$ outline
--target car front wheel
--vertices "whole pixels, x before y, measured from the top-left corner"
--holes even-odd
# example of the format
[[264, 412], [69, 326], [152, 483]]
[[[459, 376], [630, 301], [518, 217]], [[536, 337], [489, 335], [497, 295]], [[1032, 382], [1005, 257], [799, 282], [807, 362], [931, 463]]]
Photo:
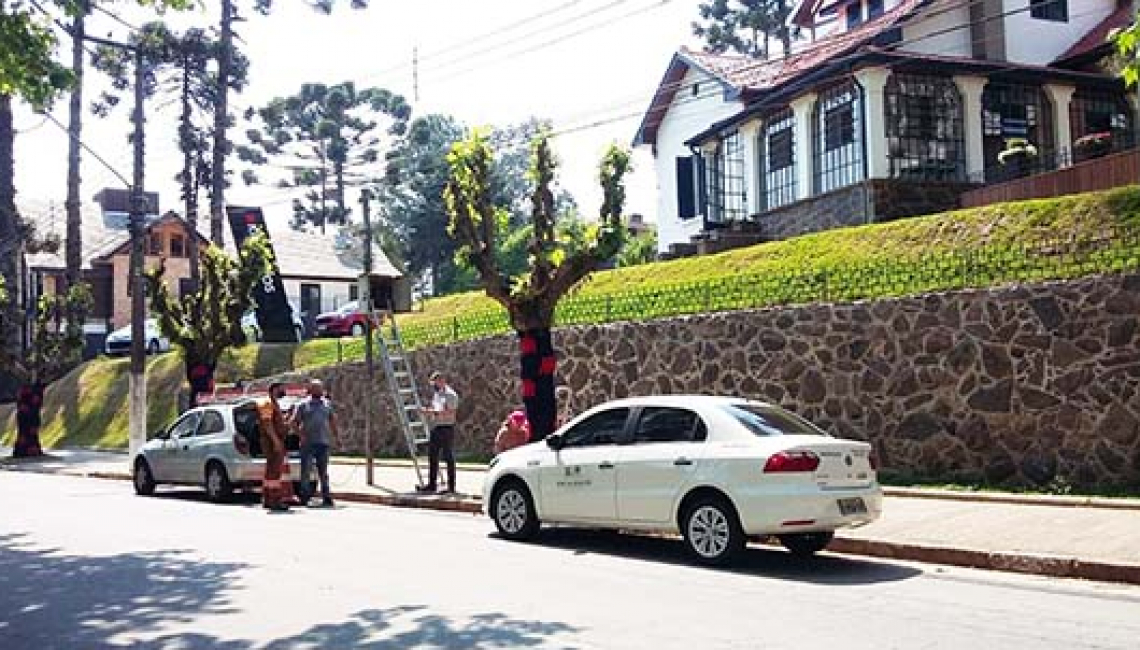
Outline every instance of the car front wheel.
[[143, 496], [149, 496], [154, 494], [156, 487], [156, 483], [148, 463], [144, 459], [140, 458], [134, 463], [133, 474], [133, 483], [136, 494]]
[[825, 549], [834, 537], [834, 532], [820, 532], [780, 535], [779, 539], [782, 545], [794, 555], [802, 557], [807, 557]]
[[522, 482], [517, 480], [509, 480], [496, 487], [490, 502], [490, 513], [500, 534], [509, 540], [522, 541], [533, 538], [538, 532], [540, 525], [530, 492]]
[[708, 565], [726, 565], [745, 547], [746, 539], [734, 508], [722, 498], [710, 497], [697, 498], [686, 510], [682, 520], [682, 530], [683, 538], [689, 550], [700, 563]]
[[207, 496], [210, 501], [217, 502], [222, 502], [228, 500], [231, 496], [233, 492], [233, 487], [229, 479], [224, 466], [220, 463], [216, 461], [211, 461], [206, 467], [204, 488]]

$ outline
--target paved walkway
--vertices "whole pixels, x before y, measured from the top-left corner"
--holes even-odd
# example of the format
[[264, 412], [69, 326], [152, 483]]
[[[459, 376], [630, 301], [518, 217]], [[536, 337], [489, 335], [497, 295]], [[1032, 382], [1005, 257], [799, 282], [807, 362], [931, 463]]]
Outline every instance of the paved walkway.
[[[1140, 583], [1140, 499], [1128, 500], [948, 493], [932, 490], [887, 489], [882, 520], [861, 529], [842, 531], [832, 549], [842, 552], [1069, 577]], [[477, 512], [484, 471], [480, 466], [461, 466], [457, 480], [460, 497], [420, 496], [412, 490], [418, 479], [410, 462], [378, 461], [375, 466], [373, 485], [367, 485], [364, 463], [354, 459], [335, 459], [330, 471], [334, 491], [340, 499], [392, 505]], [[80, 450], [53, 450], [50, 458], [33, 461], [4, 460], [0, 468], [64, 473], [111, 478], [128, 477], [126, 454]]]

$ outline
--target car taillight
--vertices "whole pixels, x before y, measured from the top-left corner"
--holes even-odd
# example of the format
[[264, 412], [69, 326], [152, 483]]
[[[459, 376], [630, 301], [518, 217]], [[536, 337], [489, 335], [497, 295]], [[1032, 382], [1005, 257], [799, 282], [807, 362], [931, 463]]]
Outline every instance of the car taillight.
[[810, 451], [784, 451], [772, 455], [767, 461], [764, 468], [764, 473], [789, 472], [813, 472], [819, 467], [820, 459], [816, 454]]
[[232, 438], [234, 446], [238, 453], [245, 455], [249, 455], [249, 442], [245, 437], [239, 434], [234, 434]]

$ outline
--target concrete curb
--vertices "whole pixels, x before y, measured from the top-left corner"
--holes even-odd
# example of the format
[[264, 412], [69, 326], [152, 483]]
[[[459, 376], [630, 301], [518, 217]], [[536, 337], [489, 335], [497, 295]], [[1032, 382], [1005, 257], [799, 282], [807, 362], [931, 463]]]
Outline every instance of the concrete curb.
[[894, 497], [943, 500], [1017, 505], [1096, 508], [1118, 510], [1131, 510], [1140, 511], [1140, 499], [1119, 499], [1099, 497], [1089, 497], [1054, 495], [1042, 495], [984, 492], [959, 492], [948, 490], [937, 490], [918, 488], [884, 487], [883, 491], [885, 495]]
[[[1072, 578], [1096, 581], [1140, 585], [1140, 565], [1093, 561], [1070, 557], [960, 549], [915, 544], [851, 538], [838, 535], [828, 547], [829, 552], [853, 555], [1035, 575], [1058, 578]], [[369, 494], [354, 492], [334, 492], [334, 497], [342, 501], [385, 506], [477, 514], [482, 513], [481, 500], [460, 497]], [[109, 480], [130, 481], [132, 476], [124, 472], [102, 471], [73, 471], [27, 467], [0, 467], [2, 471], [30, 472]]]

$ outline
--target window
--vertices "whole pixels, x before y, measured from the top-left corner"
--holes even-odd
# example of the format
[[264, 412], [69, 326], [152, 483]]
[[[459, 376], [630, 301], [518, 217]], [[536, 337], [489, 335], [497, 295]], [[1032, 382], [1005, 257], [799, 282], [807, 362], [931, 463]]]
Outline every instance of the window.
[[[1082, 137], [1095, 134], [1108, 133], [1111, 137], [1108, 147], [1109, 151], [1120, 151], [1133, 147], [1134, 141], [1132, 111], [1124, 95], [1118, 92], [1097, 90], [1079, 89], [1074, 95], [1070, 104], [1071, 135], [1074, 143]], [[1075, 151], [1075, 157], [1079, 159], [1091, 157], [1089, 151]]]
[[862, 103], [860, 88], [852, 81], [822, 92], [817, 101], [813, 121], [813, 149], [816, 161], [814, 178], [816, 193], [821, 194], [856, 183], [865, 177], [863, 144]]
[[[997, 82], [989, 82], [982, 95], [983, 125], [983, 148], [985, 159], [985, 181], [990, 182], [1000, 182], [1032, 172], [1048, 171], [1054, 169], [1057, 163], [1057, 152], [1054, 140], [1054, 125], [1052, 104], [1039, 87]], [[1037, 148], [1037, 156], [1028, 163], [1030, 169], [1017, 169], [1001, 165], [998, 160], [999, 153], [1004, 150], [1011, 139], [1026, 139]]]
[[895, 73], [891, 75], [885, 88], [885, 119], [891, 177], [915, 180], [965, 180], [965, 143], [960, 95], [954, 82], [948, 78]]
[[642, 410], [634, 436], [634, 443], [683, 442], [704, 441], [707, 436], [707, 428], [699, 416], [692, 411], [676, 408], [650, 407]]
[[173, 257], [187, 257], [184, 236], [173, 232], [170, 236], [170, 255]]
[[742, 404], [725, 407], [725, 410], [755, 435], [765, 437], [788, 435], [827, 435], [824, 431], [799, 416], [778, 407], [755, 404]]
[[202, 436], [225, 432], [225, 424], [224, 419], [219, 412], [213, 410], [203, 411], [197, 435]]
[[868, 0], [867, 6], [868, 10], [868, 20], [875, 18], [883, 14], [884, 10], [884, 0]]
[[163, 240], [162, 233], [158, 232], [152, 232], [147, 235], [147, 254], [151, 256], [160, 256], [164, 254]]
[[1067, 0], [1030, 0], [1030, 13], [1031, 17], [1038, 19], [1064, 22], [1068, 22], [1068, 13]]
[[795, 162], [794, 116], [790, 109], [785, 109], [769, 117], [760, 133], [763, 162], [763, 170], [762, 174], [764, 209], [772, 209], [795, 201], [797, 192], [797, 177]]
[[564, 434], [565, 447], [579, 447], [614, 444], [622, 436], [630, 412], [628, 408], [618, 408], [603, 411], [589, 417], [576, 425]]
[[744, 158], [742, 141], [738, 132], [733, 132], [722, 139], [718, 144], [717, 150], [708, 169], [709, 183], [709, 209], [708, 216], [710, 221], [726, 222], [743, 220], [747, 213], [747, 201], [744, 171]]
[[[356, 283], [348, 285], [348, 295], [350, 301], [355, 301], [359, 300], [359, 287]], [[374, 300], [378, 299], [377, 295], [372, 297]]]
[[186, 415], [172, 426], [169, 431], [169, 437], [174, 438], [184, 438], [193, 436], [199, 424], [200, 416], [199, 412], [193, 412]]
[[691, 89], [691, 96], [695, 97], [699, 96], [700, 92], [700, 83], [693, 83]]
[[848, 4], [846, 16], [846, 22], [848, 29], [853, 29], [862, 23], [862, 16], [861, 12], [862, 8], [861, 4], [861, 0]]

